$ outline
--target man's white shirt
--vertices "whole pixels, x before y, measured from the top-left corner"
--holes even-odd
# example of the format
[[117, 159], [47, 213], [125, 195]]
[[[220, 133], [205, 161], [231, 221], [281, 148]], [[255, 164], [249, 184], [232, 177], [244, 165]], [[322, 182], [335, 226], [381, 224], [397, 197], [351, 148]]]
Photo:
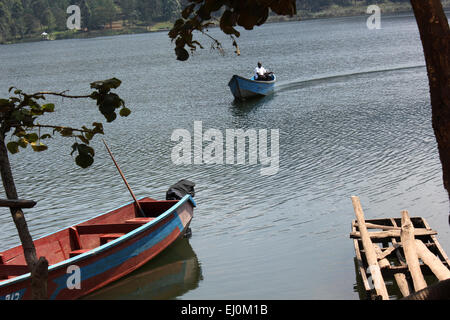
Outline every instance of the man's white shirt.
[[256, 67], [255, 70], [255, 77], [259, 76], [258, 75], [262, 76], [267, 72], [265, 68], [264, 67], [258, 68], [260, 67]]

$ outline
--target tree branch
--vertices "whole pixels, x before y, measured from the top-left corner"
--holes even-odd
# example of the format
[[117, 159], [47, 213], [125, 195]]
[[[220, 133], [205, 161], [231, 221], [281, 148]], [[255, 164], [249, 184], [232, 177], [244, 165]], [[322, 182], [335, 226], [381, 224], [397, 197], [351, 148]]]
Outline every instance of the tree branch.
[[48, 125], [46, 125], [36, 124], [32, 126], [38, 128], [48, 128], [60, 130], [63, 129], [69, 129], [69, 130], [78, 132], [87, 133], [91, 132], [90, 130], [80, 129], [69, 127], [62, 126]]
[[84, 98], [89, 98], [92, 96], [90, 95], [68, 95], [64, 93], [68, 91], [68, 90], [58, 93], [56, 92], [46, 92], [48, 91], [38, 92], [31, 95], [33, 97], [40, 95], [51, 95], [58, 96], [66, 98], [71, 98], [75, 99]]

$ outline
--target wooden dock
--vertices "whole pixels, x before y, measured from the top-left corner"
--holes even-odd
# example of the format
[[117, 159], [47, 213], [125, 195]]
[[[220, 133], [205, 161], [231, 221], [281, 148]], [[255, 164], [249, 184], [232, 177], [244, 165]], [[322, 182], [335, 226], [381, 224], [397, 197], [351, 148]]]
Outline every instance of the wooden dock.
[[352, 222], [352, 230], [349, 237], [353, 239], [356, 256], [357, 268], [361, 276], [367, 298], [375, 300], [379, 299], [388, 300], [397, 295], [386, 289], [397, 287], [404, 298], [436, 282], [450, 278], [450, 261], [437, 239], [437, 232], [430, 227], [423, 217], [409, 217], [408, 211], [401, 211], [401, 218], [390, 218], [366, 220], [358, 197], [353, 196], [352, 201], [356, 217]]

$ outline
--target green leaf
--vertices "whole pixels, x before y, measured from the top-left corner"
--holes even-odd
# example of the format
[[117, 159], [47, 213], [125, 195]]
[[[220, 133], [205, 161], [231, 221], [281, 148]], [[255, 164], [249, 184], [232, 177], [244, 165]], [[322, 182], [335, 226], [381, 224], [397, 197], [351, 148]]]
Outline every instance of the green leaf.
[[0, 107], [4, 106], [8, 106], [10, 105], [10, 101], [7, 99], [0, 99]]
[[80, 153], [75, 159], [76, 164], [81, 167], [84, 168], [91, 166], [94, 161], [93, 157], [88, 154], [84, 153]]
[[26, 131], [22, 127], [18, 126], [20, 127], [16, 127], [13, 133], [13, 135], [14, 135], [18, 137], [24, 137], [26, 135]]
[[80, 154], [88, 154], [92, 156], [96, 155], [95, 154], [94, 149], [91, 147], [85, 144], [79, 144], [78, 146], [78, 150]]
[[111, 113], [107, 115], [105, 115], [105, 117], [107, 121], [107, 122], [111, 122], [115, 120], [117, 118], [117, 114], [114, 112], [115, 113]]
[[42, 111], [47, 112], [54, 112], [55, 106], [54, 104], [50, 103], [51, 104], [46, 104], [42, 106]]
[[0, 112], [8, 112], [11, 108], [12, 106], [9, 100], [5, 99], [0, 99]]
[[32, 149], [36, 152], [40, 152], [44, 151], [48, 149], [48, 147], [41, 142], [38, 143], [35, 142], [31, 143], [31, 145]]
[[120, 116], [125, 117], [129, 116], [131, 114], [131, 110], [125, 107], [123, 107], [120, 111]]
[[23, 120], [24, 116], [24, 115], [20, 110], [17, 110], [13, 111], [11, 116], [12, 116], [13, 119], [19, 121]]
[[175, 53], [177, 57], [177, 60], [184, 61], [185, 61], [189, 58], [189, 54], [186, 49], [185, 49], [181, 47], [176, 47], [175, 49]]
[[85, 134], [85, 138], [88, 140], [92, 140], [93, 136], [94, 138], [95, 133], [91, 131], [90, 132], [86, 132]]
[[22, 138], [18, 140], [18, 143], [20, 147], [25, 148], [27, 147], [28, 143], [28, 141]]
[[[82, 135], [77, 135], [76, 137], [80, 139], [83, 143], [88, 144], [89, 144], [89, 140], [91, 140], [86, 137]], [[88, 134], [86, 133], [85, 133], [86, 135]]]
[[94, 134], [99, 133], [104, 134], [103, 128], [103, 124], [98, 122], [95, 122], [91, 124], [94, 126], [94, 129], [92, 130]]
[[72, 156], [74, 152], [78, 150], [78, 146], [79, 144], [78, 143], [74, 143], [72, 146], [72, 150], [71, 154]]
[[100, 91], [109, 91], [109, 90], [118, 88], [121, 84], [121, 82], [119, 79], [115, 78], [111, 78], [111, 79], [93, 82], [90, 84], [91, 88], [96, 89]]
[[12, 141], [7, 144], [7, 149], [13, 154], [18, 153], [19, 151], [19, 143], [15, 142], [16, 141]]
[[39, 136], [35, 133], [29, 133], [31, 134], [27, 134], [23, 137], [29, 142], [32, 143], [36, 142], [39, 138]]

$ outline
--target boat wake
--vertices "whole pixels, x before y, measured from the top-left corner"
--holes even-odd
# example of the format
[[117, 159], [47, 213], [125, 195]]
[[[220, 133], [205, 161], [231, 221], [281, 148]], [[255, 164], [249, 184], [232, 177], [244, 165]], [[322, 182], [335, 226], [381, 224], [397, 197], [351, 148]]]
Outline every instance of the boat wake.
[[415, 65], [411, 66], [404, 66], [386, 69], [368, 70], [350, 73], [329, 75], [324, 76], [310, 79], [303, 79], [286, 82], [279, 82], [276, 86], [276, 92], [299, 89], [324, 83], [328, 83], [341, 80], [350, 78], [352, 77], [365, 76], [378, 73], [396, 72], [401, 71], [411, 70], [425, 68], [425, 65]]

